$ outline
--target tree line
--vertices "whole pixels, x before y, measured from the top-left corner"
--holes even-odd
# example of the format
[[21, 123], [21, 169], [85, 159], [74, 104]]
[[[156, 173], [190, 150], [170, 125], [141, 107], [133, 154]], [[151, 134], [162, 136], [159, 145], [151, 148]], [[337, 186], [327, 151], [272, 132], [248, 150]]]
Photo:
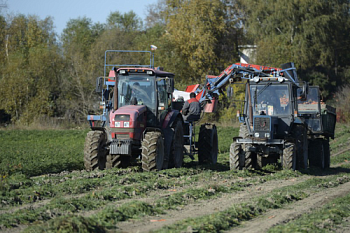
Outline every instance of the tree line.
[[[179, 90], [189, 84], [202, 83], [207, 74], [218, 74], [229, 65], [239, 61], [239, 45], [256, 45], [256, 64], [278, 67], [282, 64], [291, 61], [296, 64], [300, 78], [320, 87], [325, 101], [331, 101], [338, 88], [350, 84], [347, 79], [350, 75], [350, 0], [288, 0], [158, 0], [158, 2], [147, 6], [147, 17], [144, 21], [132, 11], [123, 14], [117, 10], [108, 15], [105, 23], [94, 23], [87, 16], [69, 20], [63, 32], [58, 36], [54, 30], [54, 20], [50, 17], [41, 19], [34, 15], [0, 16], [0, 121], [10, 121], [15, 124], [29, 124], [43, 117], [60, 117], [78, 123], [84, 122], [87, 114], [96, 112], [99, 97], [94, 92], [96, 78], [103, 75], [104, 55], [105, 50], [149, 50], [152, 43], [158, 47], [155, 53], [155, 65], [164, 67], [164, 70], [175, 73], [176, 86]], [[132, 62], [138, 63], [145, 60], [143, 57], [133, 56], [128, 58]], [[122, 57], [114, 57], [114, 62], [121, 62]]]

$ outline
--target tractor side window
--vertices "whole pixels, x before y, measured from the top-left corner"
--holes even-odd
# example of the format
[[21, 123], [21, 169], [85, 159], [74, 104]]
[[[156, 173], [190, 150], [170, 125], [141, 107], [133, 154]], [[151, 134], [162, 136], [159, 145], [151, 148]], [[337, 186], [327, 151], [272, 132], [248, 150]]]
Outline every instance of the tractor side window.
[[309, 88], [309, 92], [307, 95], [306, 99], [302, 99], [301, 95], [302, 91], [302, 88], [298, 88], [297, 93], [298, 111], [301, 113], [318, 113], [319, 111], [319, 99], [318, 88], [316, 87], [311, 87]]
[[164, 79], [161, 79], [157, 81], [158, 95], [158, 102], [159, 100], [158, 110], [163, 111], [161, 110], [166, 110], [168, 109], [167, 96], [166, 83]]

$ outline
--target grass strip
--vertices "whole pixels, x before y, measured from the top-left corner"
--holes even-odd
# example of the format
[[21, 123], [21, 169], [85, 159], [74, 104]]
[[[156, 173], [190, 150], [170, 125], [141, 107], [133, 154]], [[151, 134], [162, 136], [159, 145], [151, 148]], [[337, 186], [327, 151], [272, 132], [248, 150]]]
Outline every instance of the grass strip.
[[9, 228], [16, 227], [21, 224], [29, 224], [37, 221], [44, 222], [57, 217], [69, 214], [77, 213], [81, 211], [85, 211], [92, 210], [99, 208], [105, 205], [107, 201], [99, 200], [90, 200], [86, 198], [73, 198], [69, 199], [60, 198], [54, 199], [48, 204], [44, 206], [37, 208], [29, 208], [18, 210], [12, 213], [0, 214], [0, 228]]
[[304, 214], [297, 219], [284, 224], [279, 225], [271, 228], [268, 232], [272, 233], [277, 232], [325, 232], [334, 231], [338, 226], [342, 224], [343, 220], [344, 219], [350, 216], [350, 194], [346, 195], [347, 196], [337, 198], [333, 200], [321, 208], [314, 211], [308, 214]]

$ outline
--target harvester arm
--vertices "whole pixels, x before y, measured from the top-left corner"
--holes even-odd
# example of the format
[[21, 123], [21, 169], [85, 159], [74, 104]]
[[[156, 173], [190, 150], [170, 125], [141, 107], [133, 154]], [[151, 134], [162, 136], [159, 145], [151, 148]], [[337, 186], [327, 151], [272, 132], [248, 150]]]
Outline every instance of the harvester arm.
[[198, 85], [193, 85], [186, 89], [187, 92], [194, 92], [197, 94], [197, 98], [204, 108], [204, 112], [214, 112], [216, 109], [216, 105], [217, 99], [220, 94], [224, 93], [227, 85], [235, 83], [240, 81], [243, 79], [251, 79], [256, 76], [263, 77], [267, 77], [274, 73], [280, 72], [282, 70], [280, 69], [262, 66], [247, 64], [236, 63], [227, 67], [219, 76], [213, 76], [207, 75], [205, 83], [203, 86]]

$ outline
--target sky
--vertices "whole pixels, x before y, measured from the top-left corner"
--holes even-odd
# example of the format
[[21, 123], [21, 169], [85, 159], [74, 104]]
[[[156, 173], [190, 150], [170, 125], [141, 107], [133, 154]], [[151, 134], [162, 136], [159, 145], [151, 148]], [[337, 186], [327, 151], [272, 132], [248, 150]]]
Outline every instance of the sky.
[[145, 20], [146, 14], [146, 6], [150, 4], [157, 3], [158, 0], [55, 0], [0, 0], [0, 4], [6, 3], [7, 8], [1, 10], [2, 14], [13, 14], [36, 15], [41, 19], [43, 19], [48, 16], [53, 17], [53, 21], [56, 28], [56, 32], [60, 35], [70, 19], [76, 19], [79, 17], [86, 17], [91, 19], [93, 23], [105, 23], [108, 16], [111, 12], [120, 11], [118, 12], [125, 13], [132, 10], [143, 20]]

